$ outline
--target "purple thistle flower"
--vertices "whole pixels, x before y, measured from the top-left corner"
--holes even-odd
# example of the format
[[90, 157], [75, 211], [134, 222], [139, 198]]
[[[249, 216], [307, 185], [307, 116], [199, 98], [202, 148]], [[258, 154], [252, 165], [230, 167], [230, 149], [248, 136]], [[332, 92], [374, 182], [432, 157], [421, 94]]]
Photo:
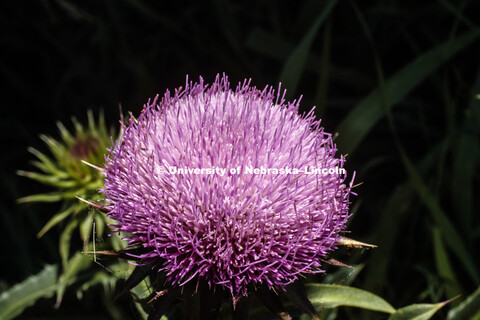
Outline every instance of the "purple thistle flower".
[[[210, 86], [205, 85], [201, 77], [199, 83], [188, 82], [184, 91], [176, 90], [172, 97], [168, 90], [163, 98], [147, 104], [138, 119], [132, 120], [107, 159], [104, 193], [109, 204], [109, 216], [117, 221], [113, 230], [128, 232], [129, 247], [142, 246], [147, 252], [138, 256], [141, 264], [153, 263], [158, 270], [165, 270], [169, 284], [182, 286], [193, 279], [206, 281], [210, 287], [222, 286], [229, 289], [235, 300], [246, 293], [249, 286], [265, 282], [269, 288], [284, 288], [304, 273], [318, 273], [327, 253], [334, 249], [348, 218], [349, 195], [353, 184], [345, 185], [344, 157], [335, 158], [336, 148], [329, 133], [325, 133], [311, 111], [305, 116], [298, 115], [299, 101], [287, 102], [269, 86], [260, 91], [245, 81], [232, 91], [226, 77], [217, 76], [216, 81]], [[311, 174], [312, 168], [330, 169], [330, 174]], [[251, 173], [254, 168], [259, 174]]]

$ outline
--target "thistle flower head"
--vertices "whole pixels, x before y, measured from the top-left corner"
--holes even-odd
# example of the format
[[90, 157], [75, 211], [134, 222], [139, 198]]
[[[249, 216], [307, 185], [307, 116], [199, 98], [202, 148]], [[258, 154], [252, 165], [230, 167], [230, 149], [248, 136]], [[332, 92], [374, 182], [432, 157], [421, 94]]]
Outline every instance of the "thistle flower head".
[[[33, 148], [28, 149], [38, 158], [33, 164], [37, 169], [36, 173], [20, 170], [18, 174], [32, 179], [55, 188], [54, 192], [42, 194], [30, 195], [17, 200], [22, 203], [35, 202], [62, 202], [61, 211], [53, 216], [37, 235], [41, 236], [57, 224], [64, 221], [69, 217], [78, 224], [84, 226], [90, 226], [93, 219], [98, 221], [97, 225], [98, 235], [102, 234], [105, 223], [103, 215], [90, 211], [87, 203], [78, 201], [76, 195], [94, 202], [101, 200], [102, 196], [98, 194], [98, 189], [103, 186], [103, 175], [94, 167], [104, 161], [105, 149], [111, 145], [111, 137], [115, 132], [107, 128], [102, 112], [96, 122], [92, 111], [87, 111], [88, 121], [87, 125], [83, 125], [73, 117], [72, 121], [75, 129], [71, 133], [61, 122], [57, 123], [60, 134], [60, 139], [56, 139], [46, 135], [40, 136], [47, 146], [51, 155], [45, 154]], [[88, 243], [91, 231], [86, 227], [79, 227], [85, 247]], [[68, 252], [64, 250], [61, 252], [63, 260], [67, 260]], [[90, 167], [83, 162], [89, 162]]]
[[[298, 115], [299, 101], [285, 102], [281, 94], [269, 86], [260, 91], [245, 81], [232, 91], [226, 77], [217, 76], [216, 81], [208, 87], [200, 77], [199, 83], [187, 82], [185, 90], [176, 90], [173, 96], [167, 91], [161, 100], [156, 99], [146, 105], [139, 118], [131, 121], [107, 159], [104, 192], [109, 203], [109, 216], [117, 221], [114, 230], [128, 233], [129, 247], [140, 246], [147, 250], [138, 257], [142, 264], [153, 264], [157, 270], [164, 270], [171, 286], [182, 285], [194, 279], [205, 281], [212, 287], [221, 286], [228, 289], [235, 299], [246, 294], [249, 287], [263, 282], [270, 288], [284, 288], [301, 274], [322, 272], [321, 266], [327, 253], [333, 249], [348, 218], [348, 200], [352, 184], [346, 185], [346, 175], [343, 171], [344, 157], [335, 157], [336, 149], [331, 136], [320, 128], [320, 122], [314, 119], [313, 110], [305, 116]], [[323, 173], [312, 174], [314, 169], [324, 169]]]

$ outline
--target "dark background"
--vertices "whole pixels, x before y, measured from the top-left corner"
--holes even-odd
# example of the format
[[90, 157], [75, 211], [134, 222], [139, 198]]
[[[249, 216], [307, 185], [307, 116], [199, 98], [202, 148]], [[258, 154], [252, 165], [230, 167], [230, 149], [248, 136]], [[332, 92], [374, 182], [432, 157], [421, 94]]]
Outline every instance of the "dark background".
[[[255, 86], [277, 85], [283, 68], [292, 51], [307, 33], [325, 6], [325, 1], [219, 1], [191, 2], [122, 0], [74, 1], [8, 1], [0, 4], [0, 69], [1, 85], [0, 228], [2, 237], [0, 289], [4, 289], [39, 271], [44, 264], [58, 262], [57, 244], [58, 232], [52, 231], [39, 241], [35, 234], [58, 208], [55, 204], [16, 205], [15, 198], [46, 191], [46, 187], [16, 175], [18, 169], [32, 170], [27, 146], [47, 151], [38, 135], [42, 133], [57, 137], [56, 121], [61, 121], [70, 129], [72, 115], [84, 122], [88, 108], [96, 114], [103, 110], [109, 124], [117, 126], [120, 115], [119, 108], [137, 115], [148, 98], [183, 85], [187, 73], [192, 81], [203, 75], [207, 83], [213, 81], [216, 74], [226, 72], [232, 84], [250, 77]], [[332, 133], [359, 101], [389, 78], [424, 52], [475, 28], [479, 21], [480, 3], [476, 1], [391, 1], [339, 1], [314, 38], [305, 67], [296, 90], [287, 91], [291, 98], [303, 95], [302, 106], [306, 111], [316, 104], [325, 130]], [[352, 237], [379, 245], [380, 249], [339, 257], [350, 263], [365, 262], [366, 268], [353, 285], [374, 291], [397, 307], [414, 302], [436, 302], [448, 298], [442, 290], [444, 280], [438, 273], [431, 233], [434, 224], [426, 206], [418, 196], [406, 171], [387, 120], [384, 116], [372, 129], [356, 150], [348, 156], [347, 169], [357, 171], [357, 181], [364, 183], [355, 190], [360, 195], [353, 200], [359, 206], [350, 228]], [[392, 115], [398, 139], [414, 164], [431, 155], [434, 163], [419, 171], [429, 189], [461, 235], [475, 263], [479, 266], [478, 169], [479, 150], [473, 147], [469, 156], [475, 163], [468, 185], [458, 184], [452, 175], [456, 146], [464, 135], [474, 139], [478, 148], [478, 121], [466, 127], [467, 119], [478, 113], [478, 105], [472, 104], [479, 70], [480, 42], [476, 40], [438, 68], [396, 104]], [[468, 276], [450, 247], [449, 256], [464, 296], [470, 293], [479, 285]], [[393, 193], [404, 192], [391, 212], [385, 212]], [[445, 139], [448, 149], [439, 156], [429, 150]], [[471, 214], [467, 218], [458, 205], [466, 195]], [[258, 34], [268, 36], [270, 40], [258, 40]]]

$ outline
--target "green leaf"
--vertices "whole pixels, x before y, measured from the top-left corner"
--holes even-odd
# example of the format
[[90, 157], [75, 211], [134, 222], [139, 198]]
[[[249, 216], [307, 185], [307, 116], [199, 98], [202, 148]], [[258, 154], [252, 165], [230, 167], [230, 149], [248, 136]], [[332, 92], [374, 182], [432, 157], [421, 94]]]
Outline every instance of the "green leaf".
[[152, 270], [152, 265], [147, 265], [145, 266], [136, 266], [135, 268], [126, 281], [126, 283], [121, 286], [121, 291], [116, 295], [115, 299], [119, 298], [120, 297], [135, 287], [141, 282], [145, 280], [145, 279]]
[[6, 320], [11, 319], [19, 315], [28, 307], [34, 305], [38, 299], [52, 296], [56, 289], [57, 275], [57, 265], [47, 265], [41, 272], [36, 275], [31, 276], [22, 282], [15, 285], [11, 288], [0, 295], [0, 319]]
[[474, 262], [461, 237], [440, 205], [435, 197], [423, 181], [421, 176], [411, 162], [406, 153], [401, 146], [398, 146], [399, 151], [412, 185], [423, 203], [430, 213], [434, 221], [442, 230], [442, 234], [446, 243], [457, 256], [463, 264], [468, 273], [477, 284], [480, 282], [479, 274]]
[[447, 297], [448, 298], [452, 298], [459, 295], [461, 291], [458, 280], [457, 280], [449, 259], [448, 254], [444, 246], [444, 243], [442, 239], [442, 235], [441, 230], [437, 227], [433, 227], [433, 238], [435, 257], [438, 273], [442, 280], [443, 281]]
[[64, 272], [59, 278], [57, 289], [57, 296], [56, 307], [57, 309], [60, 305], [67, 286], [76, 280], [77, 274], [82, 271], [89, 267], [92, 261], [90, 257], [78, 251], [71, 259], [67, 261]]
[[[148, 314], [143, 308], [141, 303], [137, 301], [135, 301], [135, 306], [142, 320], [147, 320], [148, 318]], [[166, 319], [167, 320], [169, 319], [164, 316]], [[165, 320], [163, 319], [161, 318], [161, 320]]]
[[59, 250], [62, 261], [62, 265], [65, 269], [66, 267], [69, 255], [71, 237], [74, 230], [77, 226], [78, 225], [78, 221], [79, 220], [75, 219], [70, 220], [70, 221], [62, 232], [60, 236], [59, 243]]
[[305, 36], [297, 47], [292, 53], [286, 62], [282, 70], [280, 77], [280, 81], [288, 91], [290, 96], [295, 93], [301, 76], [304, 70], [310, 50], [310, 48], [322, 23], [329, 15], [337, 2], [337, 0], [333, 0], [328, 2], [326, 6], [309, 31]]
[[62, 122], [57, 122], [57, 126], [59, 130], [63, 141], [68, 145], [73, 144], [75, 140], [75, 139], [71, 134], [65, 127]]
[[94, 286], [98, 284], [102, 284], [106, 291], [112, 291], [118, 279], [114, 276], [109, 273], [102, 271], [98, 271], [93, 274], [93, 276], [89, 276], [87, 281], [83, 283], [77, 291], [77, 298], [82, 300], [83, 293], [87, 291]]
[[37, 235], [38, 238], [42, 237], [44, 234], [54, 226], [59, 223], [65, 219], [69, 216], [70, 216], [73, 211], [75, 207], [75, 206], [72, 205], [65, 210], [54, 215], [47, 223]]
[[[143, 280], [130, 290], [130, 293], [136, 297], [136, 300], [144, 300], [148, 299], [149, 295], [151, 297], [153, 293], [157, 294], [152, 286], [150, 279], [150, 277], [147, 277], [143, 279]], [[133, 266], [125, 261], [122, 261], [129, 267], [133, 267]], [[118, 297], [121, 294], [117, 294]], [[130, 272], [134, 272], [132, 271], [130, 270]]]
[[480, 146], [478, 138], [480, 133], [480, 99], [475, 99], [475, 95], [480, 91], [480, 68], [478, 68], [475, 82], [473, 86], [470, 106], [465, 112], [465, 118], [459, 132], [459, 138], [454, 142], [453, 161], [452, 194], [453, 205], [463, 228], [467, 239], [472, 238], [472, 222], [474, 215], [473, 203], [474, 203], [475, 192], [473, 184], [475, 175], [476, 175], [480, 152]]
[[447, 302], [443, 302], [435, 304], [415, 304], [399, 309], [388, 318], [388, 320], [427, 320], [431, 318], [436, 312], [450, 301], [445, 301]]
[[95, 211], [94, 210], [90, 210], [86, 216], [84, 217], [82, 221], [80, 221], [79, 228], [81, 238], [84, 244], [84, 251], [85, 251], [91, 236], [93, 224], [94, 222]]
[[60, 160], [58, 161], [64, 160], [65, 155], [69, 153], [68, 152], [65, 147], [64, 145], [63, 145], [58, 141], [53, 138], [46, 135], [41, 134], [40, 137], [48, 146], [50, 150], [50, 152], [54, 155], [55, 159]]
[[326, 284], [307, 284], [306, 287], [307, 295], [312, 304], [319, 309], [322, 308], [335, 308], [339, 306], [345, 306], [354, 307], [388, 313], [394, 313], [395, 309], [390, 304], [380, 297], [370, 292], [355, 288], [352, 287]]
[[[96, 233], [95, 238], [99, 239], [103, 237], [103, 233], [105, 228], [105, 214], [100, 212], [96, 212], [95, 219], [94, 218], [95, 225], [95, 229]], [[93, 239], [94, 241], [97, 239]]]
[[90, 132], [96, 136], [98, 136], [97, 127], [96, 129], [95, 119], [92, 110], [87, 110], [88, 125], [88, 129]]
[[356, 106], [347, 116], [338, 127], [336, 131], [340, 133], [336, 141], [342, 153], [352, 153], [368, 133], [385, 113], [384, 107], [390, 108], [401, 100], [408, 94], [428, 76], [449, 59], [468, 45], [472, 43], [480, 34], [477, 30], [462, 35], [457, 38], [442, 44], [421, 55], [414, 61], [405, 67], [392, 77], [386, 81], [382, 87], [376, 89], [359, 103]]
[[24, 197], [17, 199], [17, 203], [39, 202], [57, 202], [61, 200], [62, 200], [62, 196], [60, 193], [54, 192], [55, 193], [44, 194], [40, 194], [32, 195]]
[[53, 175], [58, 176], [63, 178], [67, 178], [69, 176], [65, 172], [58, 168], [58, 166], [55, 162], [45, 155], [39, 151], [34, 148], [31, 147], [27, 150], [34, 155], [39, 159], [43, 166], [44, 171]]
[[478, 287], [476, 291], [471, 295], [463, 302], [459, 305], [449, 311], [447, 319], [450, 320], [469, 320], [474, 318], [480, 316], [480, 287]]
[[18, 175], [30, 178], [41, 183], [49, 185], [60, 188], [71, 188], [76, 186], [79, 184], [75, 181], [71, 180], [63, 180], [63, 178], [53, 175], [39, 174], [41, 173], [22, 171], [24, 170], [18, 170], [17, 173]]
[[[380, 215], [380, 219], [376, 228], [378, 230], [375, 237], [372, 241], [381, 245], [373, 251], [369, 264], [376, 267], [366, 269], [366, 275], [364, 284], [362, 288], [368, 291], [380, 292], [385, 287], [388, 282], [386, 281], [390, 263], [394, 261], [393, 257], [395, 253], [394, 247], [400, 232], [398, 225], [402, 224], [411, 212], [412, 203], [416, 195], [410, 183], [406, 182], [398, 185], [386, 203]], [[428, 172], [440, 156], [446, 152], [448, 146], [446, 140], [434, 146], [423, 158], [416, 166], [420, 173]]]
[[62, 192], [55, 192], [43, 194], [39, 194], [33, 195], [28, 196], [17, 199], [17, 203], [40, 202], [57, 202], [66, 199], [74, 199], [78, 194], [82, 194], [86, 191], [84, 189], [81, 189], [77, 190]]
[[74, 125], [75, 131], [76, 136], [80, 136], [84, 134], [84, 126], [77, 120], [78, 119], [74, 117], [73, 116], [71, 120]]

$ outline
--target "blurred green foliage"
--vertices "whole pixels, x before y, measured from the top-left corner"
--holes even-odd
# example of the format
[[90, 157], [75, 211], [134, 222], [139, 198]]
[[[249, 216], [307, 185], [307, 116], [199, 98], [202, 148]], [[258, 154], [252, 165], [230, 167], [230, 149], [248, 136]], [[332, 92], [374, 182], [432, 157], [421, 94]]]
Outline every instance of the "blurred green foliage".
[[[137, 304], [126, 298], [112, 299], [127, 276], [134, 269], [113, 259], [71, 254], [60, 270], [43, 266], [62, 262], [57, 242], [66, 229], [68, 219], [55, 226], [39, 240], [35, 237], [61, 207], [55, 203], [17, 206], [16, 199], [30, 195], [47, 193], [55, 190], [15, 175], [16, 170], [34, 171], [30, 163], [33, 158], [26, 150], [30, 145], [44, 154], [50, 152], [37, 137], [41, 132], [56, 138], [55, 122], [60, 121], [67, 126], [72, 115], [87, 124], [86, 109], [105, 110], [106, 123], [116, 125], [120, 116], [118, 105], [136, 115], [148, 98], [183, 84], [186, 76], [212, 79], [217, 72], [226, 72], [233, 83], [251, 77], [258, 87], [282, 81], [290, 99], [303, 94], [302, 105], [306, 112], [313, 104], [327, 131], [340, 133], [336, 140], [340, 152], [349, 154], [346, 168], [357, 171], [357, 198], [353, 199], [355, 211], [350, 227], [352, 237], [379, 246], [364, 252], [339, 252], [337, 259], [352, 265], [363, 264], [363, 269], [354, 275], [350, 284], [348, 274], [331, 267], [330, 273], [343, 275], [334, 281], [322, 278], [316, 280], [327, 283], [348, 284], [379, 296], [397, 309], [415, 303], [420, 305], [399, 310], [420, 317], [442, 306], [434, 317], [456, 319], [478, 318], [478, 298], [480, 255], [479, 179], [480, 139], [480, 77], [479, 2], [471, 0], [385, 1], [279, 1], [271, 0], [239, 2], [214, 0], [205, 2], [177, 3], [131, 0], [72, 1], [62, 0], [2, 2], [0, 13], [0, 75], [4, 81], [2, 115], [0, 119], [2, 198], [0, 205], [1, 231], [5, 240], [2, 248], [0, 292], [18, 292], [32, 279], [45, 279], [45, 292], [39, 287], [39, 296], [51, 297], [48, 276], [66, 269], [79, 271], [62, 282], [69, 285], [59, 311], [52, 311], [53, 300], [41, 300], [23, 313], [23, 317], [84, 318], [94, 316], [98, 319], [131, 319], [137, 317]], [[385, 314], [368, 311], [362, 313], [344, 307], [319, 312], [324, 319], [385, 319]], [[71, 253], [86, 249], [76, 225], [68, 248]], [[259, 301], [254, 295], [244, 302], [254, 311]], [[136, 288], [139, 299], [148, 290], [144, 282]], [[459, 298], [444, 306], [442, 302], [461, 294]], [[106, 236], [97, 244], [104, 249]]]

